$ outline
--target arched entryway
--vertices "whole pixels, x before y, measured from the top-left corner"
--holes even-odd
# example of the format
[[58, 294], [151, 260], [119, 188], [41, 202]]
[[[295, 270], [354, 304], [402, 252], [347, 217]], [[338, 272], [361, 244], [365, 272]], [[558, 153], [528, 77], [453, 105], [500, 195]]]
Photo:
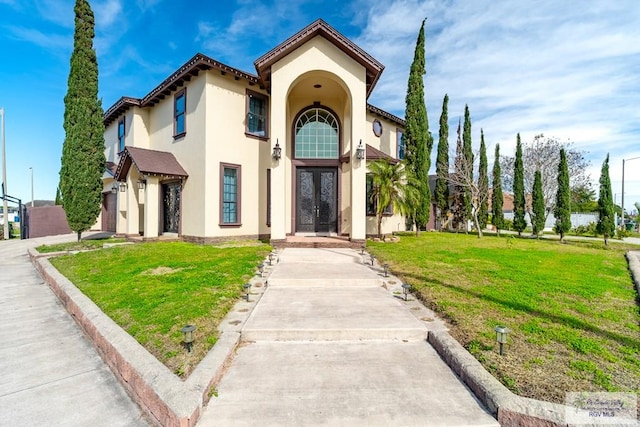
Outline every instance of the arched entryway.
[[312, 105], [300, 111], [293, 123], [293, 161], [295, 194], [294, 224], [296, 233], [326, 233], [330, 234], [338, 232], [339, 206], [339, 180], [341, 136], [341, 127], [337, 116], [330, 108], [319, 105]]

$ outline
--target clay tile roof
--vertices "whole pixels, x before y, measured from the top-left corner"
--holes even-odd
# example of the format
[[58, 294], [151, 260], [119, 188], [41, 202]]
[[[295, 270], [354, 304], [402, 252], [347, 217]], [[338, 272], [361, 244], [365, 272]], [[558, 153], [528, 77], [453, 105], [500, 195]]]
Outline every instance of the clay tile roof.
[[132, 164], [136, 166], [140, 173], [144, 175], [159, 175], [173, 177], [188, 177], [187, 173], [178, 162], [172, 153], [135, 147], [125, 147], [116, 171], [115, 178], [119, 181], [124, 181]]

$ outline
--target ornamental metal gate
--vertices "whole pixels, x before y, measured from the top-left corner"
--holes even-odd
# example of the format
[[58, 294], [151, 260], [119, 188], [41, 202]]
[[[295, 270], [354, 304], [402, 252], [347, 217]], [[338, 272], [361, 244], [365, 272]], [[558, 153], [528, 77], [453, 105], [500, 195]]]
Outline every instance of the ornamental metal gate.
[[174, 233], [179, 233], [180, 216], [181, 194], [181, 182], [162, 183], [163, 207], [163, 232]]

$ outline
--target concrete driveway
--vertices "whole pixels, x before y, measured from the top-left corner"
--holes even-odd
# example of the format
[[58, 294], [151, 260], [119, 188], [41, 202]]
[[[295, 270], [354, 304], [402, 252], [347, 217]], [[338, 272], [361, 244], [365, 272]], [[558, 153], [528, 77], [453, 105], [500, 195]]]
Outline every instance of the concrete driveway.
[[79, 328], [32, 266], [27, 255], [27, 248], [46, 243], [54, 243], [75, 240], [76, 234], [24, 240], [0, 241], [0, 311], [3, 320], [0, 324], [0, 426], [142, 426], [149, 425], [142, 412], [131, 400]]
[[364, 264], [363, 259], [356, 251], [345, 249], [285, 249], [268, 279], [268, 287], [242, 329], [243, 343], [217, 389], [218, 396], [211, 399], [198, 425], [203, 427], [216, 425], [307, 426], [325, 425], [339, 426], [497, 426], [498, 422], [490, 415], [425, 340], [427, 331], [445, 327], [433, 314], [414, 301], [404, 302], [401, 283]]

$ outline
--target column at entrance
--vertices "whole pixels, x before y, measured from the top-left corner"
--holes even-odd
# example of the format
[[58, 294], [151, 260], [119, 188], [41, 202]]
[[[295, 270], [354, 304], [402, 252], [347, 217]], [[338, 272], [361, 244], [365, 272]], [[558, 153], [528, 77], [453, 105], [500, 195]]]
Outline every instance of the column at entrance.
[[145, 209], [144, 210], [144, 237], [151, 239], [157, 238], [159, 235], [159, 213], [160, 209], [159, 202], [159, 195], [160, 191], [159, 184], [159, 176], [149, 176], [146, 181], [146, 186], [144, 192]]

